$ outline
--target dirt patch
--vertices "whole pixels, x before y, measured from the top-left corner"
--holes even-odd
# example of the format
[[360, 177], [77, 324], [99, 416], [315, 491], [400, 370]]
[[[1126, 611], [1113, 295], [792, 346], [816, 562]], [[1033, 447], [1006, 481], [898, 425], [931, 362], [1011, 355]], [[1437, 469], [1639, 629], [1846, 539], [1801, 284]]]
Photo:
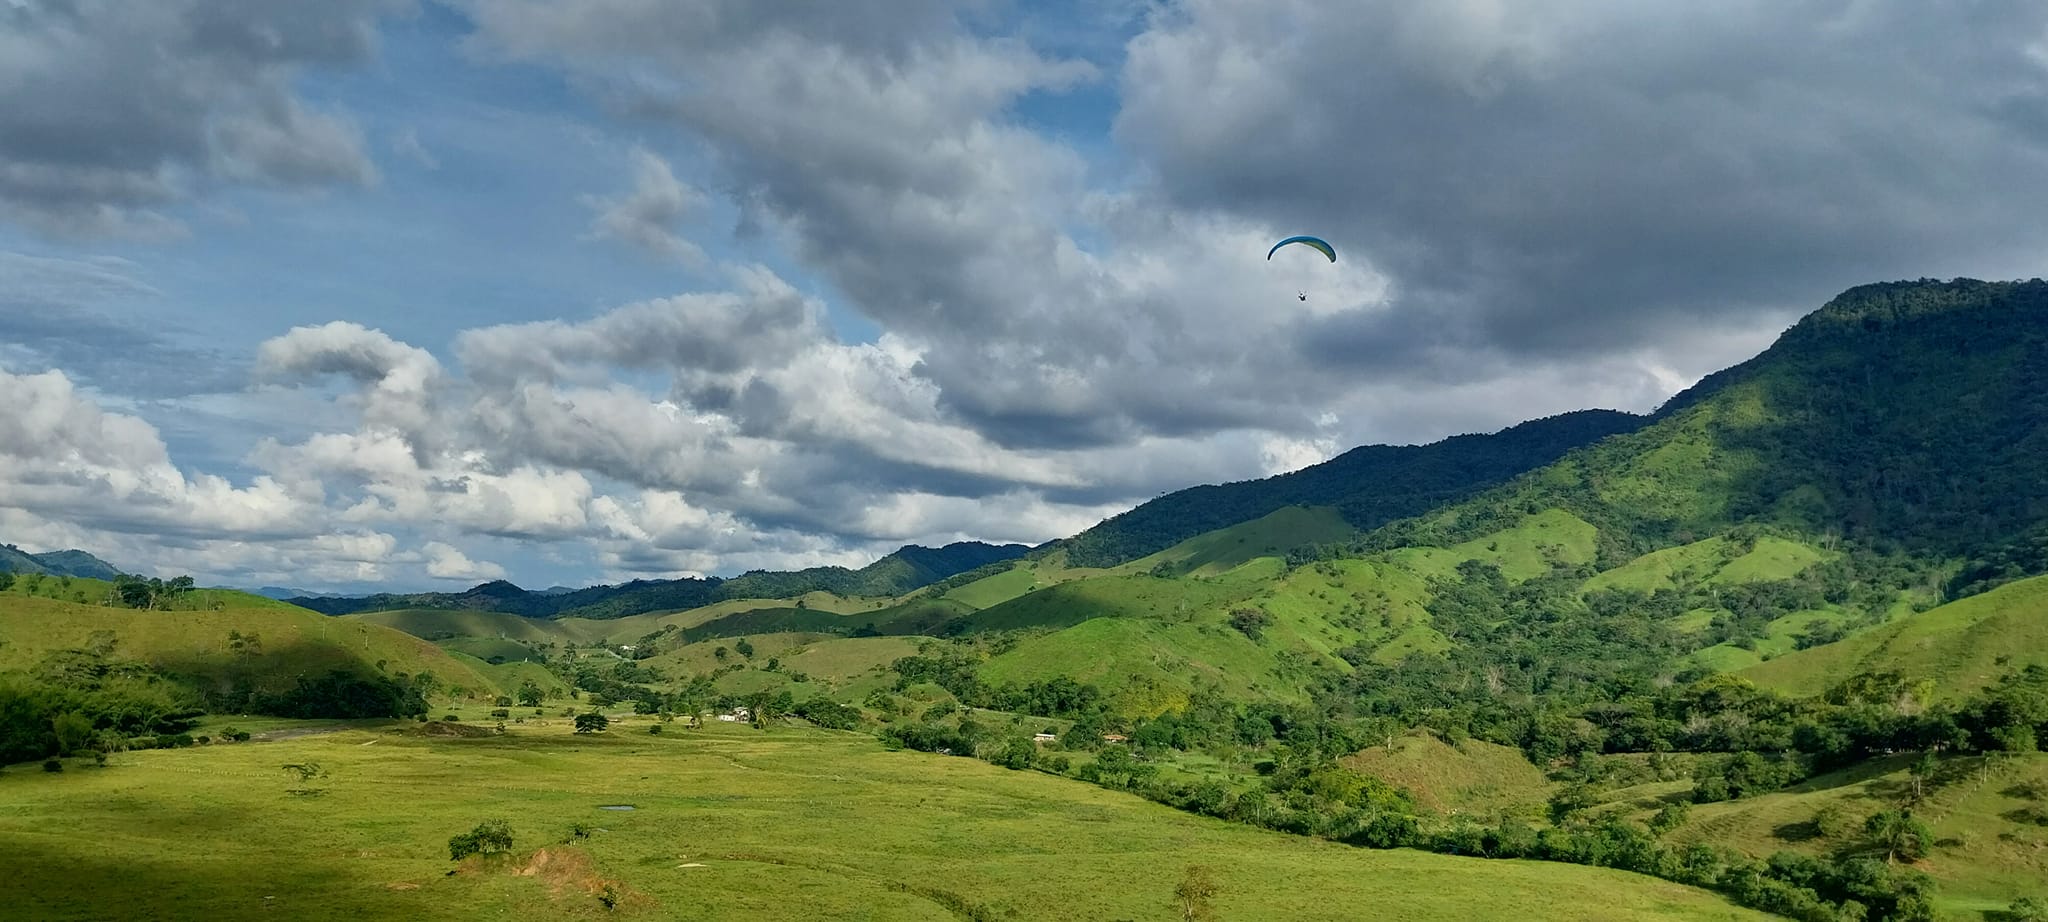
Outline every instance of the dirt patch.
[[605, 877], [599, 873], [592, 858], [581, 849], [565, 846], [539, 848], [512, 871], [515, 876], [535, 878], [547, 887], [552, 900], [577, 902], [603, 899], [608, 895], [619, 909], [640, 909], [655, 905], [651, 898], [629, 887], [621, 881]]
[[496, 732], [489, 728], [437, 721], [430, 721], [397, 732], [407, 736], [437, 738], [471, 738], [493, 736]]
[[387, 889], [395, 891], [415, 891], [420, 889], [420, 884], [412, 882], [401, 881], [390, 883], [386, 885]]

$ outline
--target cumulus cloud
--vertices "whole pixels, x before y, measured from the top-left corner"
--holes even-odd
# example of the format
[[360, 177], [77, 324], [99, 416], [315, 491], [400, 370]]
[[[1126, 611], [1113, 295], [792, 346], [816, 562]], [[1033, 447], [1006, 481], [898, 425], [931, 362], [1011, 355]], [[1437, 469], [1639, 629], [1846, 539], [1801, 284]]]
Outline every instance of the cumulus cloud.
[[421, 548], [426, 558], [425, 568], [428, 575], [436, 579], [459, 581], [471, 583], [505, 578], [506, 572], [503, 567], [488, 561], [473, 561], [460, 550], [443, 542], [429, 542]]
[[62, 371], [28, 375], [0, 372], [0, 506], [108, 530], [142, 534], [208, 535], [225, 533], [251, 539], [318, 535], [325, 526], [318, 503], [269, 477], [259, 477], [241, 488], [214, 474], [187, 474], [174, 465], [154, 427], [134, 416], [107, 412], [78, 393]]
[[[12, 425], [53, 445], [6, 454], [7, 496], [41, 496], [22, 528], [107, 527], [97, 537], [154, 528], [71, 518], [94, 497], [195, 512], [196, 526], [164, 535], [186, 560], [268, 574], [330, 554], [327, 573], [482, 574], [493, 566], [469, 540], [591, 549], [590, 565], [622, 577], [865, 561], [906, 541], [1039, 540], [1070, 533], [1163, 489], [1291, 471], [1363, 442], [1420, 442], [1591, 405], [1646, 410], [1701, 374], [1753, 354], [1798, 313], [1849, 285], [1897, 276], [2037, 274], [2048, 173], [2048, 7], [1995, 3], [1931, 20], [1907, 1], [1670, 9], [1604, 2], [1560, 5], [1212, 0], [1102, 7], [1109, 23], [1148, 9], [1123, 49], [1071, 36], [1020, 4], [707, 2], [457, 0], [473, 22], [472, 59], [551, 68], [632, 136], [659, 138], [670, 160], [645, 147], [572, 225], [724, 279], [698, 290], [519, 323], [399, 337], [347, 322], [291, 328], [257, 350], [253, 401], [340, 387], [347, 416], [257, 443], [244, 462], [262, 475], [237, 485], [171, 466], [160, 434], [31, 375]], [[68, 107], [0, 106], [0, 202], [47, 228], [143, 230], [206, 182], [297, 185], [373, 181], [352, 125], [290, 87], [299, 68], [358, 64], [372, 52], [370, 5], [324, 5], [319, 13], [179, 2], [106, 26], [102, 4], [0, 14], [0, 95], [41, 87]], [[109, 299], [144, 298], [128, 265], [80, 260], [62, 269], [0, 260], [0, 282], [28, 278]], [[63, 324], [0, 313], [0, 359], [17, 368], [68, 367]], [[778, 250], [777, 270], [712, 262], [683, 229], [731, 206], [744, 244]], [[1115, 120], [1112, 136], [1075, 144], [1042, 121], [1067, 93]], [[1336, 241], [1337, 264], [1298, 248], [1265, 258], [1272, 239], [1301, 231]], [[142, 34], [171, 37], [175, 62], [126, 60]], [[168, 87], [165, 105], [142, 113], [131, 99], [145, 78]], [[400, 132], [390, 150], [432, 166], [415, 133]], [[879, 330], [857, 341], [839, 333], [850, 310]], [[198, 94], [224, 73], [241, 89]]]
[[637, 148], [631, 154], [634, 170], [634, 189], [625, 196], [617, 198], [590, 198], [587, 203], [600, 212], [593, 225], [594, 235], [624, 242], [660, 258], [695, 266], [702, 266], [707, 261], [702, 249], [679, 234], [675, 229], [677, 222], [703, 203], [703, 194], [676, 179], [667, 162], [648, 150]]
[[351, 0], [314, 4], [279, 4], [246, 0], [164, 0], [140, 5], [106, 0], [30, 0], [0, 9], [0, 201], [12, 218], [45, 233], [70, 238], [116, 235], [157, 239], [182, 233], [182, 225], [165, 211], [206, 186], [224, 184], [294, 187], [374, 183], [378, 176], [356, 124], [340, 113], [323, 111], [295, 92], [292, 80], [307, 68], [351, 67], [367, 59], [375, 49], [375, 15], [397, 5], [387, 0]]

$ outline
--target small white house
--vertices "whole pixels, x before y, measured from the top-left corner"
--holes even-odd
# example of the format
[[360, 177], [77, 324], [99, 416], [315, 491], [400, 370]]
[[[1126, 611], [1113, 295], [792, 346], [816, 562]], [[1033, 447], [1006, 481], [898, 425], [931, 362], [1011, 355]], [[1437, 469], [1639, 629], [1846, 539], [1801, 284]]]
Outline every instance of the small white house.
[[1043, 732], [1039, 732], [1034, 735], [1034, 742], [1051, 742], [1056, 740], [1055, 734]]

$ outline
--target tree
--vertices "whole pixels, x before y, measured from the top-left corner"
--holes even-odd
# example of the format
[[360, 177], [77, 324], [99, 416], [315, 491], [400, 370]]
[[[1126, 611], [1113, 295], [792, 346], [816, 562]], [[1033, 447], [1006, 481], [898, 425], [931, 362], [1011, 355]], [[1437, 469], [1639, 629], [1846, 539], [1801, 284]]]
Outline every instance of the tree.
[[1925, 782], [1933, 776], [1938, 766], [1933, 751], [1928, 750], [1909, 768], [1912, 784], [1909, 805], [1918, 806], [1925, 798]]
[[1229, 617], [1230, 625], [1255, 641], [1260, 637], [1263, 629], [1272, 622], [1271, 615], [1262, 609], [1247, 607], [1233, 610]]
[[755, 650], [749, 641], [743, 638], [737, 640], [733, 646], [734, 650], [744, 657], [751, 659], [754, 654]]
[[576, 716], [574, 720], [575, 733], [581, 734], [585, 733], [602, 732], [608, 728], [609, 721], [602, 713], [592, 712]]
[[518, 700], [521, 705], [527, 707], [539, 707], [544, 697], [543, 691], [529, 679], [522, 684], [517, 693]]
[[501, 819], [492, 819], [479, 824], [469, 832], [452, 837], [449, 841], [451, 860], [459, 860], [473, 854], [493, 854], [510, 850], [513, 843], [512, 833], [507, 822]]
[[1181, 919], [1185, 922], [1199, 922], [1216, 918], [1212, 902], [1219, 889], [1209, 868], [1201, 865], [1188, 865], [1174, 892], [1181, 909]]
[[1904, 810], [1885, 810], [1870, 816], [1865, 823], [1865, 831], [1875, 847], [1885, 852], [1887, 864], [1893, 863], [1902, 858], [1909, 862], [1925, 857], [1933, 839], [1933, 833], [1927, 825]]
[[52, 721], [52, 729], [58, 743], [58, 754], [68, 756], [84, 751], [97, 737], [92, 720], [79, 713], [67, 711], [56, 716]]
[[2031, 896], [2023, 896], [2014, 900], [2006, 910], [2007, 917], [2015, 922], [2048, 922], [2048, 899]]

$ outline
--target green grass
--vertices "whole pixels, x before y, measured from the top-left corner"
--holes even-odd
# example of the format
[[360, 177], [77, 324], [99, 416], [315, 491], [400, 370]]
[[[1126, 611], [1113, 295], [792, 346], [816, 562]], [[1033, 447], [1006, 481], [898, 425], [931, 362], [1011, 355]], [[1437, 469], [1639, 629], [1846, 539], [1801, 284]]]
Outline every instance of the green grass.
[[1679, 589], [1685, 585], [1760, 582], [1792, 578], [1833, 556], [1809, 544], [1769, 535], [1759, 537], [1749, 551], [1742, 553], [1722, 535], [1649, 553], [1592, 577], [1582, 586], [1581, 593], [1610, 589], [1625, 589], [1650, 594], [1663, 589]]
[[1540, 816], [1554, 785], [1516, 749], [1473, 739], [1450, 745], [1427, 731], [1414, 731], [1395, 738], [1393, 747], [1374, 746], [1340, 760], [1346, 767], [1409, 790], [1422, 806], [1442, 814], [1487, 817], [1505, 813], [1521, 816]]
[[[1999, 769], [1987, 769], [1985, 760], [1977, 756], [1944, 760], [1927, 803], [1914, 812], [1931, 826], [1937, 841], [1929, 857], [1917, 864], [1938, 881], [1936, 903], [1942, 919], [1975, 922], [2021, 895], [2048, 897], [2048, 828], [2017, 821], [2006, 815], [2029, 805], [2048, 808], [2048, 804], [2010, 796], [2025, 781], [2048, 784], [2048, 754], [2028, 754]], [[1905, 754], [1862, 764], [1776, 792], [1735, 801], [1693, 805], [1688, 823], [1668, 835], [1673, 843], [1707, 842], [1734, 848], [1761, 857], [1782, 849], [1821, 855], [1842, 847], [1858, 847], [1862, 819], [1897, 802], [1910, 784], [1908, 768], [1917, 756]], [[1812, 818], [1828, 805], [1841, 812], [1853, 832], [1833, 838], [1816, 837]], [[1683, 798], [1689, 784], [1673, 784], [1670, 797]], [[1637, 805], [1638, 819], [1645, 818], [1655, 806]]]
[[1554, 564], [1577, 565], [1593, 561], [1598, 529], [1568, 512], [1555, 508], [1528, 515], [1515, 525], [1448, 547], [1415, 546], [1393, 550], [1385, 556], [1424, 577], [1455, 578], [1457, 565], [1472, 559], [1496, 565], [1510, 581], [1521, 581], [1550, 572]]
[[1275, 617], [1262, 639], [1267, 645], [1312, 651], [1332, 665], [1349, 671], [1349, 664], [1336, 657], [1336, 651], [1356, 642], [1373, 650], [1375, 659], [1392, 663], [1413, 652], [1435, 652], [1447, 648], [1448, 642], [1431, 627], [1426, 605], [1430, 593], [1422, 578], [1402, 567], [1383, 561], [1347, 559], [1322, 562], [1296, 569], [1251, 603]]
[[[27, 668], [52, 651], [84, 648], [96, 631], [110, 631], [115, 641], [113, 658], [147, 662], [166, 672], [203, 679], [246, 668], [265, 676], [268, 683], [289, 682], [290, 676], [341, 667], [384, 672], [390, 674], [432, 672], [447, 686], [463, 686], [477, 693], [497, 694], [497, 684], [489, 678], [428, 641], [377, 624], [331, 618], [294, 606], [170, 612], [107, 608], [21, 596], [0, 596], [0, 669]], [[230, 630], [259, 638], [262, 652], [249, 655], [227, 647]]]
[[1152, 716], [1185, 705], [1192, 690], [1205, 685], [1220, 687], [1226, 694], [1302, 701], [1302, 676], [1279, 675], [1280, 664], [1273, 654], [1217, 621], [1169, 624], [1147, 619], [1095, 619], [1057, 632], [1027, 640], [1010, 651], [990, 659], [981, 667], [980, 676], [988, 684], [1023, 683], [1065, 676], [1101, 687], [1116, 712], [1128, 716]]
[[[642, 719], [595, 737], [574, 736], [559, 719], [479, 739], [450, 739], [357, 730], [285, 741], [116, 754], [106, 770], [78, 764], [61, 774], [7, 772], [0, 841], [11, 872], [0, 876], [0, 902], [18, 917], [271, 919], [722, 918], [933, 920], [983, 915], [1024, 920], [1177, 919], [1173, 891], [1188, 864], [1210, 866], [1219, 889], [1214, 905], [1222, 919], [1396, 918], [1422, 920], [1517, 919], [1603, 919], [1742, 920], [1767, 918], [1701, 891], [1625, 872], [1566, 865], [1365, 850], [1192, 816], [1141, 799], [1038, 773], [1010, 771], [972, 760], [884, 750], [869, 737], [820, 731], [760, 731], [720, 724], [649, 737]], [[510, 821], [515, 851], [494, 861], [449, 862], [447, 839], [493, 816]], [[312, 761], [328, 770], [317, 796], [291, 796], [281, 764]], [[618, 913], [606, 913], [595, 894], [608, 881], [623, 897]], [[592, 827], [590, 838], [562, 844], [574, 822]], [[633, 812], [598, 810], [622, 802]]]
[[1158, 552], [1120, 565], [1116, 571], [1144, 573], [1166, 564], [1176, 572], [1197, 575], [1216, 575], [1259, 557], [1285, 557], [1289, 550], [1311, 544], [1340, 542], [1356, 536], [1357, 532], [1334, 508], [1288, 506], [1256, 519], [1198, 535]]
[[487, 661], [495, 656], [504, 661], [518, 661], [538, 658], [540, 654], [530, 645], [516, 641], [497, 638], [460, 637], [435, 642], [444, 649]]
[[975, 581], [948, 591], [941, 598], [959, 602], [973, 609], [986, 608], [1020, 596], [1041, 586], [1034, 568], [1022, 562], [1010, 569]]
[[[10, 595], [72, 602], [97, 606], [110, 600], [114, 586], [111, 581], [79, 577], [43, 576], [32, 593], [25, 578], [18, 578], [16, 583], [7, 590], [0, 590], [0, 602]], [[207, 610], [215, 608], [304, 610], [285, 602], [233, 589], [196, 588], [178, 597], [172, 604], [175, 610]]]
[[1729, 584], [1781, 580], [1795, 577], [1832, 556], [1810, 545], [1773, 536], [1759, 537], [1751, 550], [1729, 562], [1714, 575], [1710, 582]]
[[1763, 687], [1798, 696], [1813, 695], [1859, 672], [1896, 670], [1913, 680], [1934, 679], [1938, 698], [1954, 698], [1989, 684], [2006, 671], [2021, 669], [2031, 664], [2048, 664], [2048, 602], [2048, 577], [2038, 577], [2013, 583], [1918, 614], [1908, 615], [1828, 645], [1791, 653], [1743, 670], [1741, 674]]
[[971, 631], [1070, 626], [1097, 617], [1144, 618], [1183, 622], [1205, 611], [1220, 611], [1253, 595], [1260, 587], [1258, 583], [1219, 579], [1167, 579], [1148, 576], [1125, 575], [1070, 581], [1045, 588], [974, 614], [969, 621]]

